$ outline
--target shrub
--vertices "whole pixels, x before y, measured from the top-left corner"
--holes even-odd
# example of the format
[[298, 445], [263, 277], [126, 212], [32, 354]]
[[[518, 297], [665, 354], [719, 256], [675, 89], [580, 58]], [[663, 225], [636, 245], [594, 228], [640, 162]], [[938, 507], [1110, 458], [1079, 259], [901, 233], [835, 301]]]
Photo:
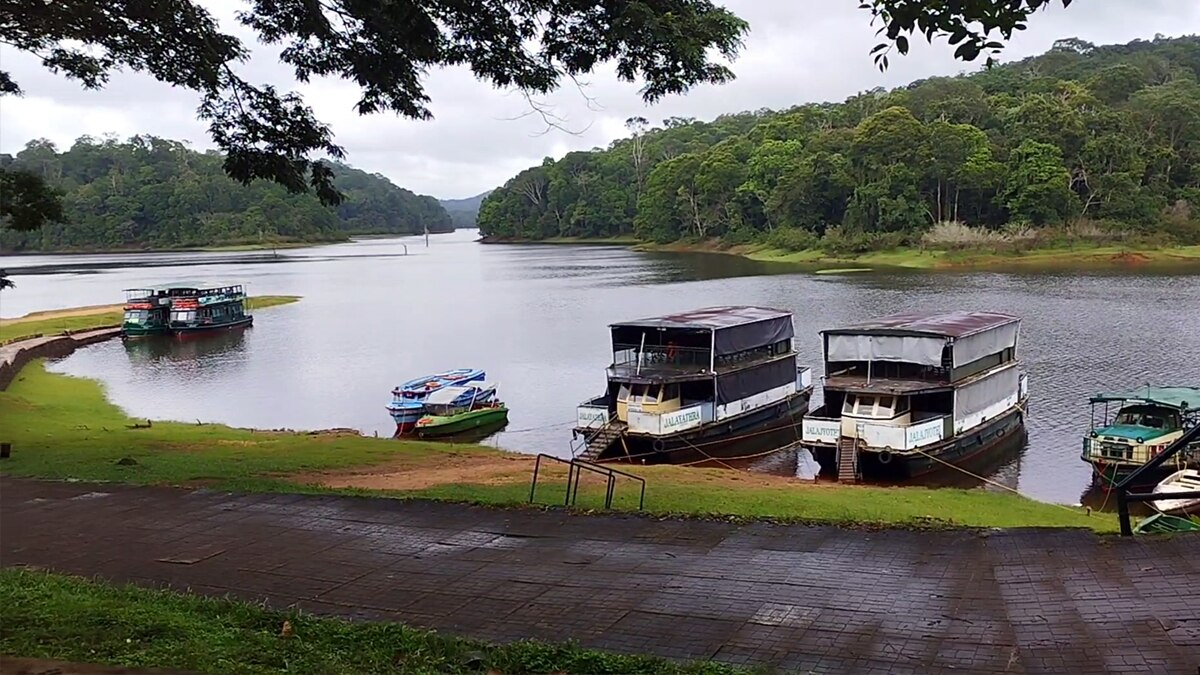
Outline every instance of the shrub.
[[795, 252], [816, 249], [819, 245], [819, 240], [817, 236], [808, 230], [792, 227], [779, 227], [767, 233], [764, 243], [772, 248], [788, 251]]
[[916, 233], [902, 231], [896, 232], [865, 232], [854, 230], [847, 230], [840, 226], [828, 229], [821, 241], [821, 247], [827, 252], [834, 255], [855, 255], [878, 251], [890, 250], [913, 244], [917, 237]]

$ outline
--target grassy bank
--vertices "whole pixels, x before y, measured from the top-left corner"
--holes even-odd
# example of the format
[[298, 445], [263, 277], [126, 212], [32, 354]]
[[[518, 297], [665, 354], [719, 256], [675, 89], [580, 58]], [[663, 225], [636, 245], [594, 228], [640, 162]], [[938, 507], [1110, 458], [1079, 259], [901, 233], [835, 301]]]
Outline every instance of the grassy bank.
[[758, 244], [730, 246], [717, 240], [698, 242], [679, 242], [668, 244], [638, 244], [637, 250], [716, 253], [736, 255], [763, 262], [793, 263], [817, 267], [895, 267], [915, 269], [960, 269], [964, 268], [997, 269], [1008, 267], [1096, 268], [1137, 265], [1200, 265], [1200, 245], [1171, 247], [1126, 247], [1107, 245], [1082, 245], [1071, 247], [1055, 247], [1003, 252], [985, 248], [949, 250], [906, 247], [851, 255], [835, 255], [819, 249], [789, 251]]
[[[0, 469], [10, 475], [155, 484], [204, 485], [233, 490], [314, 491], [429, 498], [512, 506], [526, 503], [533, 463], [530, 457], [479, 446], [369, 438], [351, 434], [252, 431], [210, 424], [155, 422], [146, 429], [106, 399], [101, 386], [94, 381], [50, 373], [37, 361], [26, 367], [6, 392], [0, 393], [0, 428], [14, 450]], [[1114, 516], [1041, 503], [1011, 494], [972, 490], [839, 486], [730, 470], [658, 466], [625, 468], [647, 479], [646, 509], [652, 513], [700, 516], [733, 516], [866, 525], [1016, 527], [1039, 526], [1081, 527], [1110, 532], [1117, 526]], [[537, 502], [561, 505], [565, 487], [565, 471], [553, 465], [539, 482]], [[588, 476], [580, 489], [579, 507], [600, 507], [604, 485]], [[636, 490], [624, 482], [617, 490], [617, 508], [636, 508]]]
[[[0, 342], [36, 335], [53, 335], [68, 331], [79, 331], [121, 324], [123, 316], [123, 304], [111, 304], [61, 310], [36, 312], [12, 319], [0, 319]], [[247, 299], [247, 307], [252, 310], [293, 303], [299, 300], [300, 296], [260, 296]]]
[[[609, 654], [566, 645], [552, 645], [525, 641], [499, 646], [445, 636], [392, 623], [355, 623], [268, 610], [258, 605], [110, 584], [26, 570], [0, 569], [0, 654], [132, 667], [152, 667], [202, 672], [272, 673], [423, 673], [515, 675], [521, 673], [571, 673], [724, 674], [744, 671], [712, 663], [679, 664], [655, 658]], [[285, 621], [292, 627], [290, 636], [280, 635]]]

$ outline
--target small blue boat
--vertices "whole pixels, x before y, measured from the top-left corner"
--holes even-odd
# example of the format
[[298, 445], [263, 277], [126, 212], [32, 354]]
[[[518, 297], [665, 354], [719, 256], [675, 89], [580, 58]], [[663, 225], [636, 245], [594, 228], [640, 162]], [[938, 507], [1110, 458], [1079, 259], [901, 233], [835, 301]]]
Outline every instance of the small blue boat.
[[463, 385], [467, 383], [485, 380], [485, 371], [477, 369], [461, 368], [430, 375], [405, 382], [393, 390], [393, 400], [387, 408], [397, 426], [396, 435], [407, 433], [412, 430], [425, 411], [425, 401], [429, 394], [447, 387]]

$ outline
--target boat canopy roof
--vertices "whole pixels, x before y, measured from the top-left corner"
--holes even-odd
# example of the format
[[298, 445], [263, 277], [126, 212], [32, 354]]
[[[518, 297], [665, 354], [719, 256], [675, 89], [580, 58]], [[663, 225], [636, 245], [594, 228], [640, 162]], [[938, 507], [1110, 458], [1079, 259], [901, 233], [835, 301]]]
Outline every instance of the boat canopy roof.
[[641, 345], [641, 336], [651, 331], [657, 332], [652, 338], [648, 335], [647, 344], [660, 345], [665, 341], [657, 333], [704, 334], [705, 339], [696, 341], [706, 349], [711, 347], [717, 355], [731, 354], [772, 344], [795, 337], [791, 312], [766, 307], [746, 306], [718, 306], [632, 321], [610, 324], [614, 349], [619, 345]]
[[1091, 403], [1119, 402], [1129, 404], [1150, 404], [1180, 410], [1195, 410], [1200, 409], [1200, 388], [1192, 387], [1148, 387], [1122, 392], [1103, 393], [1097, 394], [1090, 399]]
[[207, 283], [183, 284], [175, 284], [165, 287], [169, 295], [176, 296], [183, 296], [202, 295], [235, 292], [244, 292], [243, 284], [237, 283], [227, 283], [205, 282]]
[[923, 312], [899, 313], [860, 323], [823, 331], [826, 362], [892, 361], [938, 367], [946, 365], [945, 352], [949, 347], [949, 366], [958, 367], [1017, 346], [1020, 318], [1011, 315], [985, 311], [955, 311], [943, 313]]
[[469, 368], [460, 368], [441, 372], [410, 380], [397, 387], [398, 390], [416, 391], [441, 387], [453, 382], [458, 382], [466, 380], [482, 380], [485, 375], [484, 370]]
[[453, 403], [457, 400], [464, 397], [468, 398], [477, 392], [481, 394], [486, 391], [497, 388], [495, 384], [479, 382], [466, 385], [445, 387], [429, 394], [425, 401], [427, 405], [448, 405]]

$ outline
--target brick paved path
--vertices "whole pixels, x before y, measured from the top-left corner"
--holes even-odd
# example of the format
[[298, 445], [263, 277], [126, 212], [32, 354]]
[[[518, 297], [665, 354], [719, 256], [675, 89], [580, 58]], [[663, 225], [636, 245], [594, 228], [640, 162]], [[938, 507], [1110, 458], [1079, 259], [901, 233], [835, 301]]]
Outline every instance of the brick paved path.
[[980, 672], [1013, 673], [1197, 673], [1200, 658], [1200, 537], [1116, 539], [1068, 530], [973, 532], [854, 531], [838, 528], [657, 520], [628, 516], [573, 516], [558, 512], [496, 510], [448, 504], [361, 498], [231, 494], [178, 489], [40, 482], [0, 477], [0, 563], [37, 565], [67, 572], [258, 600], [280, 607], [369, 620], [394, 620], [484, 639], [574, 639], [588, 647], [829, 673]]

